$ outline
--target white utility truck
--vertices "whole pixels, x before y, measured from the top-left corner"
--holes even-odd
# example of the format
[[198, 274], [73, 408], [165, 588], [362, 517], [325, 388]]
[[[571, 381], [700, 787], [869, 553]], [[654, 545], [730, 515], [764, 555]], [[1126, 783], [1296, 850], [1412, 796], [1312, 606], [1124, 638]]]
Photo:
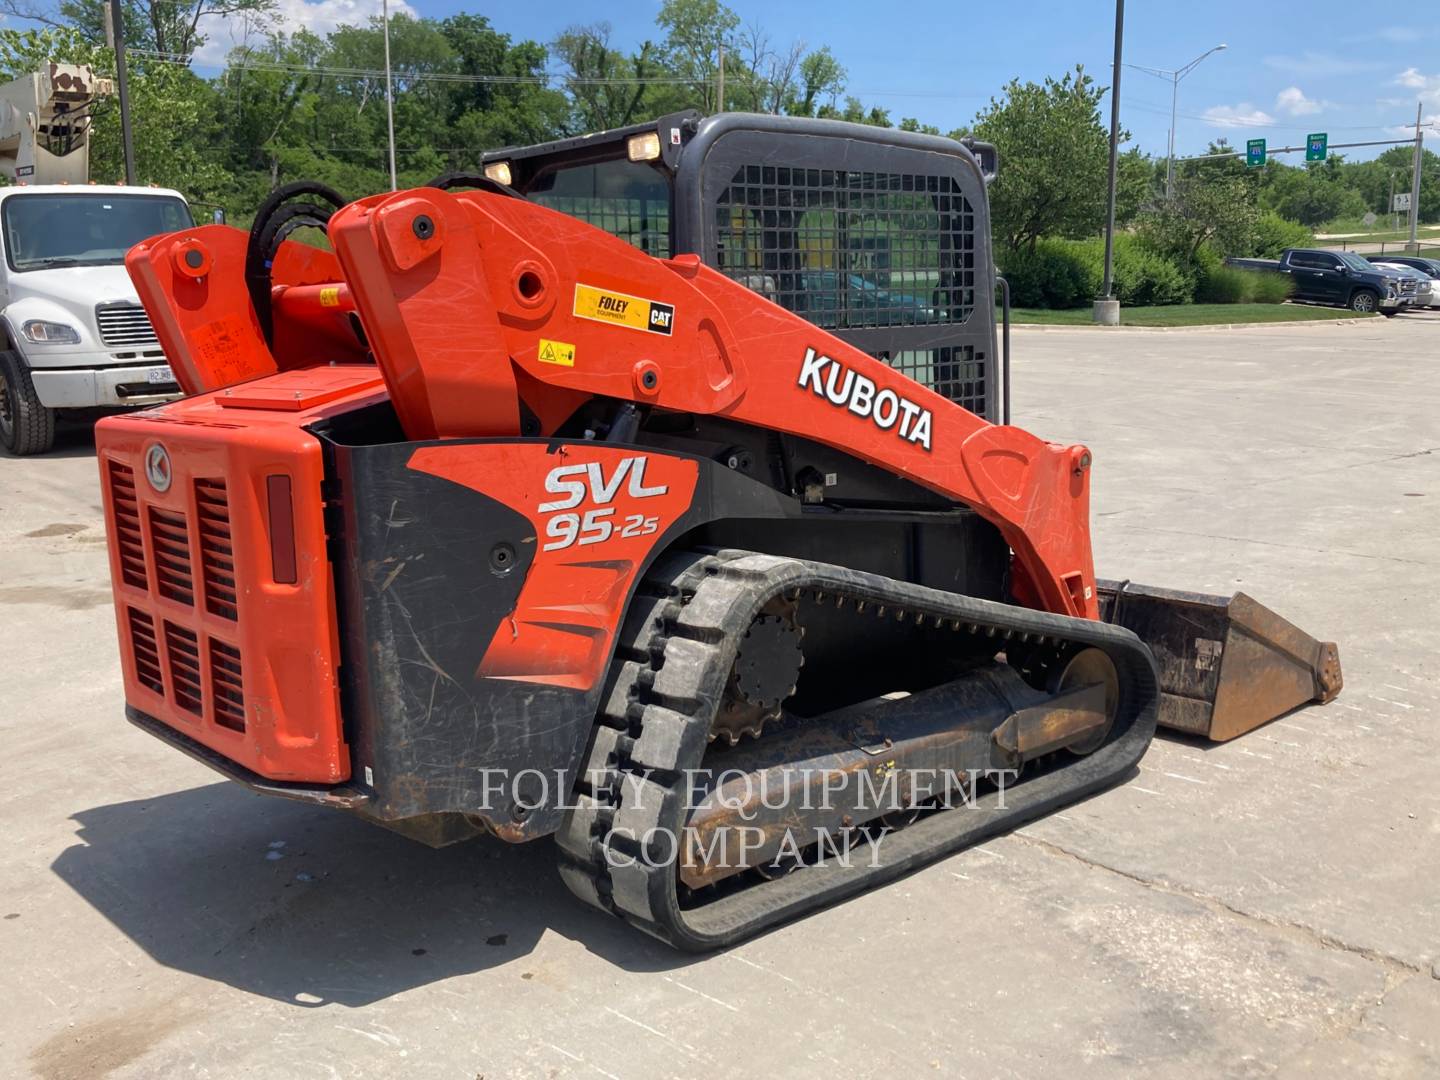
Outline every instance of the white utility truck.
[[179, 389], [124, 267], [124, 255], [133, 244], [157, 234], [188, 228], [194, 224], [185, 198], [173, 190], [88, 183], [91, 108], [109, 86], [87, 67], [53, 64], [0, 87], [0, 172], [13, 186], [0, 188], [0, 242], [4, 256], [0, 276], [0, 445], [15, 455], [43, 453], [53, 444], [56, 411], [150, 405], [179, 396]]

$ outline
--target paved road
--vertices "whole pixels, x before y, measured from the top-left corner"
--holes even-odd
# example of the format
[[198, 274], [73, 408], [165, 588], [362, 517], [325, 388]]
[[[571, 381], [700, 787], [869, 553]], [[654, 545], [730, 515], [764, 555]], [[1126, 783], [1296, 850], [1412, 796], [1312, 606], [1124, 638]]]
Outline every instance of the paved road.
[[1384, 323], [1157, 334], [1076, 330], [1016, 333], [1016, 421], [1055, 439], [1084, 438], [1096, 452], [1095, 541], [1101, 574], [1209, 591], [1244, 588], [1311, 630], [1340, 640], [1347, 680], [1345, 695], [1219, 748], [1162, 738], [1129, 784], [876, 892], [717, 956], [678, 956], [573, 902], [555, 875], [549, 847], [479, 843], [433, 852], [344, 816], [250, 796], [124, 724], [92, 450], [82, 430], [44, 460], [0, 459], [0, 680], [7, 704], [0, 716], [0, 1076], [326, 1077], [997, 1076], [1411, 1076], [1440, 1074], [1440, 801], [1436, 789], [1440, 563], [1440, 317], [1410, 316]]

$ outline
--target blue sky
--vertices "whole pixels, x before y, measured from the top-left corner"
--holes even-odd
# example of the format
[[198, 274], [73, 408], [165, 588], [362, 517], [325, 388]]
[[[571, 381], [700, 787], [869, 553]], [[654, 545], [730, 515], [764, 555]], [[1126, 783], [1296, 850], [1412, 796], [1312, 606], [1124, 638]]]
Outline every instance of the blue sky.
[[[1229, 48], [1208, 58], [1180, 84], [1177, 154], [1200, 153], [1213, 138], [1266, 138], [1271, 146], [1300, 144], [1310, 131], [1327, 131], [1332, 144], [1404, 137], [1422, 99], [1432, 141], [1440, 146], [1440, 18], [1431, 4], [1362, 5], [1336, 0], [1209, 0], [1180, 4], [1167, 0], [1131, 0], [1127, 7], [1126, 62], [1173, 70], [1220, 42]], [[849, 71], [849, 92], [890, 109], [894, 120], [911, 115], [946, 130], [967, 122], [1010, 77], [1037, 80], [1080, 63], [1108, 83], [1113, 37], [1113, 3], [1108, 0], [1036, 0], [1030, 3], [975, 3], [964, 0], [909, 0], [879, 4], [860, 0], [728, 0], [744, 23], [759, 22], [779, 46], [798, 39], [813, 47], [827, 43]], [[474, 6], [461, 0], [395, 0], [392, 7], [438, 18], [464, 9], [489, 15], [493, 25], [515, 37], [547, 41], [567, 25], [605, 20], [612, 25], [612, 44], [627, 49], [658, 35], [653, 22], [659, 0], [598, 4], [576, 0]], [[1164, 154], [1170, 111], [1170, 82], [1127, 69], [1122, 84], [1122, 122], [1146, 152]], [[285, 25], [327, 30], [339, 21], [358, 22], [380, 7], [379, 0], [280, 0]], [[219, 54], [229, 34], [217, 27], [210, 48]], [[1344, 151], [1353, 158], [1371, 157], [1385, 148]]]

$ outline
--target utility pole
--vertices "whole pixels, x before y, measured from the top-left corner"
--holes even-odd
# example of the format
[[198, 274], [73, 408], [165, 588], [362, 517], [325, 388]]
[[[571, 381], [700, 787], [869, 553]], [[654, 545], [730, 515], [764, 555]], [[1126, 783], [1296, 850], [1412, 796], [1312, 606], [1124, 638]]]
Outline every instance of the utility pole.
[[725, 49], [723, 43], [719, 47], [718, 77], [717, 100], [717, 112], [725, 112], [724, 76], [725, 54]]
[[136, 180], [128, 89], [128, 80], [124, 36], [123, 12], [119, 0], [109, 0], [107, 7], [107, 43], [112, 45], [116, 53], [117, 83], [121, 123], [122, 147], [126, 185], [136, 185]]
[[[384, 25], [384, 66], [388, 137], [388, 159], [391, 190], [395, 191], [398, 187], [397, 180], [393, 104], [388, 7], [388, 0], [382, 0], [382, 14]], [[118, 0], [111, 1], [118, 4]]]
[[1418, 254], [1418, 222], [1423, 154], [1423, 134], [1422, 121], [1423, 103], [1417, 103], [1416, 131], [1409, 216], [1409, 233], [1408, 250], [1413, 254]]
[[1103, 296], [1095, 300], [1093, 311], [1094, 321], [1103, 325], [1119, 325], [1119, 304], [1113, 294], [1113, 266], [1120, 101], [1123, 35], [1124, 0], [1116, 0], [1114, 56], [1111, 94], [1112, 98], [1108, 176], [1108, 203], [1104, 255], [1103, 282]]

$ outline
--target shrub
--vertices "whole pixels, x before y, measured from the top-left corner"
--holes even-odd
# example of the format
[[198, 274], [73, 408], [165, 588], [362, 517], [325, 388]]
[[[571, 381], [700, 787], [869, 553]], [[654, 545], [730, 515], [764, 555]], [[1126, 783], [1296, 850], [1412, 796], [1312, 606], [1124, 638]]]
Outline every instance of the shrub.
[[1310, 230], [1302, 225], [1284, 218], [1272, 211], [1266, 211], [1260, 215], [1252, 234], [1252, 242], [1247, 253], [1251, 257], [1271, 259], [1278, 259], [1284, 249], [1294, 247], [1305, 247], [1313, 245], [1314, 237]]
[[1202, 303], [1256, 303], [1273, 304], [1283, 302], [1289, 295], [1291, 280], [1279, 274], [1244, 270], [1220, 264], [1206, 268], [1197, 285], [1196, 300]]
[[1257, 272], [1251, 274], [1253, 290], [1249, 302], [1257, 303], [1276, 304], [1284, 302], [1290, 296], [1293, 283], [1289, 277], [1276, 273]]
[[1037, 242], [1033, 249], [1025, 247], [1001, 254], [1001, 272], [1010, 284], [1013, 304], [1018, 307], [1043, 308], [1070, 308], [1082, 306], [1090, 302], [1094, 295], [1087, 266], [1070, 242], [1045, 238]]
[[1215, 304], [1232, 304], [1245, 302], [1250, 289], [1249, 277], [1254, 276], [1233, 268], [1220, 265], [1206, 270], [1199, 278], [1195, 294], [1197, 302]]
[[[1002, 272], [1011, 284], [1013, 304], [1018, 307], [1070, 308], [1087, 306], [1099, 294], [1103, 284], [1103, 239], [1067, 240], [1048, 238], [1038, 241], [1033, 250], [1025, 249], [1001, 254]], [[1170, 260], [1142, 246], [1134, 237], [1124, 234], [1116, 236], [1114, 256], [1114, 293], [1123, 304], [1134, 306], [1166, 305], [1190, 301], [1194, 282]]]

